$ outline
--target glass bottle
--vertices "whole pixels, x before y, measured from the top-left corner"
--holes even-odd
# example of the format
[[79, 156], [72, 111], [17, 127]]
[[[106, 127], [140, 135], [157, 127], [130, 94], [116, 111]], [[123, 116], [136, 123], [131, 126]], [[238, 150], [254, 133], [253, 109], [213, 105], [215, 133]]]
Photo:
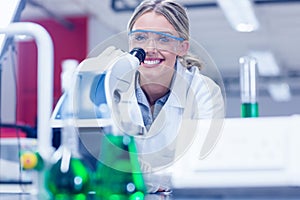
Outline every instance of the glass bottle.
[[90, 175], [88, 170], [81, 158], [78, 152], [78, 147], [74, 147], [78, 145], [78, 139], [76, 139], [77, 135], [74, 134], [74, 131], [69, 128], [65, 129], [62, 134], [68, 136], [67, 141], [62, 140], [62, 144], [54, 155], [54, 161], [46, 173], [46, 187], [50, 193], [53, 199], [86, 199], [88, 194], [89, 188]]
[[241, 117], [258, 117], [259, 115], [259, 108], [257, 100], [257, 84], [256, 80], [257, 78], [256, 71], [257, 63], [255, 59], [254, 58], [245, 56], [246, 57], [242, 57], [239, 59], [240, 67], [240, 79], [241, 101]]
[[[138, 48], [132, 50], [129, 54], [119, 58], [110, 69], [111, 70], [106, 77], [106, 83], [105, 87], [107, 102], [109, 104], [104, 104], [100, 105], [102, 116], [109, 116], [112, 120], [112, 127], [109, 129], [103, 129], [104, 133], [102, 136], [99, 157], [93, 182], [95, 195], [97, 199], [122, 200], [143, 200], [146, 192], [146, 188], [143, 175], [140, 166], [138, 159], [138, 154], [134, 138], [135, 137], [118, 129], [117, 125], [121, 125], [123, 123], [113, 121], [120, 118], [112, 116], [120, 114], [119, 106], [118, 104], [120, 99], [114, 97], [115, 91], [121, 92], [120, 94], [128, 89], [127, 84], [130, 81], [125, 81], [123, 86], [116, 84], [115, 80], [120, 80], [119, 77], [132, 70], [134, 71], [145, 58], [145, 53], [143, 49], [136, 49]], [[123, 72], [125, 68], [126, 73], [122, 74], [115, 70], [120, 68], [122, 66]], [[131, 76], [128, 80], [132, 80]]]
[[126, 199], [135, 200], [143, 200], [146, 192], [143, 175], [140, 169], [140, 166], [138, 161], [137, 152], [133, 136], [123, 135], [116, 135], [111, 133], [107, 133], [103, 135], [101, 143], [101, 148], [99, 158], [93, 184], [94, 188], [95, 196], [100, 199], [109, 199], [128, 200]]
[[78, 149], [79, 141], [78, 131], [75, 125], [74, 121], [73, 94], [75, 79], [75, 72], [70, 79], [69, 78], [69, 83], [65, 83], [64, 90], [63, 98], [64, 98], [61, 108], [61, 117], [63, 125], [61, 133], [61, 144], [57, 151], [54, 154], [49, 168], [46, 172], [45, 177], [45, 185], [47, 189], [50, 194], [52, 199], [71, 199], [80, 200], [87, 199], [87, 195], [89, 190], [90, 176], [89, 170], [85, 165], [81, 157], [80, 153]]

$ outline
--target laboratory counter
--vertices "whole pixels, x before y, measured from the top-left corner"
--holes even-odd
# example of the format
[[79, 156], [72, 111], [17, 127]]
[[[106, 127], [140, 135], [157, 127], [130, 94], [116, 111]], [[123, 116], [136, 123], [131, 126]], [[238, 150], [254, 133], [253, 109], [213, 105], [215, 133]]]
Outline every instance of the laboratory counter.
[[[159, 193], [161, 194], [150, 194], [146, 195], [145, 200], [206, 200], [212, 200], [216, 199], [221, 200], [246, 200], [250, 199], [261, 200], [284, 200], [296, 200], [300, 199], [300, 187], [245, 187], [241, 188], [189, 188], [175, 189], [169, 194]], [[7, 200], [39, 200], [36, 196], [26, 193], [0, 193], [0, 199]], [[91, 196], [86, 200], [98, 200]]]

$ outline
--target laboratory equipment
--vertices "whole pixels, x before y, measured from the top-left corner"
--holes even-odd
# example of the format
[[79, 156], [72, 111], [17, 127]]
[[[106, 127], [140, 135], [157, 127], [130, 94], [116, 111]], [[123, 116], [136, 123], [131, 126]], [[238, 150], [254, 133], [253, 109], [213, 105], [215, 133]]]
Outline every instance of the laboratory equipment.
[[257, 80], [256, 73], [256, 61], [253, 57], [242, 57], [239, 59], [240, 65], [240, 74], [241, 106], [241, 117], [258, 117], [259, 115], [259, 108], [257, 100], [257, 83], [256, 78]]
[[[85, 168], [88, 172], [83, 174], [90, 175], [88, 179], [81, 178], [82, 181], [87, 180], [89, 188], [82, 193], [75, 191], [81, 195], [88, 195], [103, 199], [113, 198], [126, 199], [143, 199], [145, 191], [146, 191], [143, 178], [138, 161], [137, 152], [134, 141], [134, 137], [125, 132], [119, 127], [122, 123], [116, 122], [115, 119], [120, 119], [111, 113], [119, 113], [118, 106], [118, 100], [115, 95], [120, 95], [128, 89], [131, 84], [137, 68], [141, 61], [146, 57], [144, 51], [140, 49], [135, 49], [129, 53], [110, 47], [103, 52], [104, 56], [100, 55], [95, 58], [89, 58], [82, 62], [77, 68], [75, 74], [76, 79], [72, 96], [73, 115], [71, 116], [73, 128], [78, 131], [79, 143], [79, 150], [85, 159], [81, 168]], [[63, 94], [55, 108], [52, 117], [53, 127], [59, 127], [65, 129], [63, 109], [64, 105], [68, 105], [68, 94]], [[99, 69], [99, 65], [102, 65], [106, 63], [105, 69]], [[59, 182], [54, 183], [56, 188], [60, 187]], [[112, 52], [117, 52], [112, 58]], [[108, 109], [103, 110], [104, 106]]]

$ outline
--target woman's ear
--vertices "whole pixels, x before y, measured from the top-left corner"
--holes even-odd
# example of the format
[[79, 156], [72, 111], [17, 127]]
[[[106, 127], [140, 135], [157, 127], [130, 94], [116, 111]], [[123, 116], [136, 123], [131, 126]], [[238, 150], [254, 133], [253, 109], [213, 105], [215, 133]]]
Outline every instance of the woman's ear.
[[188, 51], [190, 46], [189, 41], [185, 40], [186, 41], [181, 42], [179, 47], [178, 56], [182, 56], [186, 55]]

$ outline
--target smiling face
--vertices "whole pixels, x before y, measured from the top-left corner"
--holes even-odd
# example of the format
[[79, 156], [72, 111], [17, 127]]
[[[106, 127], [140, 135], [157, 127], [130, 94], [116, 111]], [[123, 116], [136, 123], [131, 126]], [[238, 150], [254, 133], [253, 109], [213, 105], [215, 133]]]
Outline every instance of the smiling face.
[[[146, 57], [144, 63], [143, 62], [139, 68], [139, 71], [141, 75], [141, 85], [146, 84], [157, 84], [165, 87], [169, 87], [171, 82], [174, 70], [177, 55], [181, 56], [187, 52], [188, 46], [188, 41], [177, 41], [178, 46], [175, 46], [175, 43], [173, 44], [177, 51], [172, 51], [160, 48], [157, 48], [158, 44], [156, 44], [159, 36], [156, 33], [154, 37], [149, 40], [147, 44], [143, 47], [146, 53]], [[136, 21], [133, 26], [132, 31], [140, 30], [149, 31], [156, 32], [154, 31], [165, 33], [172, 36], [179, 37], [179, 36], [175, 29], [169, 21], [162, 15], [158, 14], [154, 12], [147, 12], [139, 17]], [[130, 49], [131, 48], [136, 47], [131, 45]]]

